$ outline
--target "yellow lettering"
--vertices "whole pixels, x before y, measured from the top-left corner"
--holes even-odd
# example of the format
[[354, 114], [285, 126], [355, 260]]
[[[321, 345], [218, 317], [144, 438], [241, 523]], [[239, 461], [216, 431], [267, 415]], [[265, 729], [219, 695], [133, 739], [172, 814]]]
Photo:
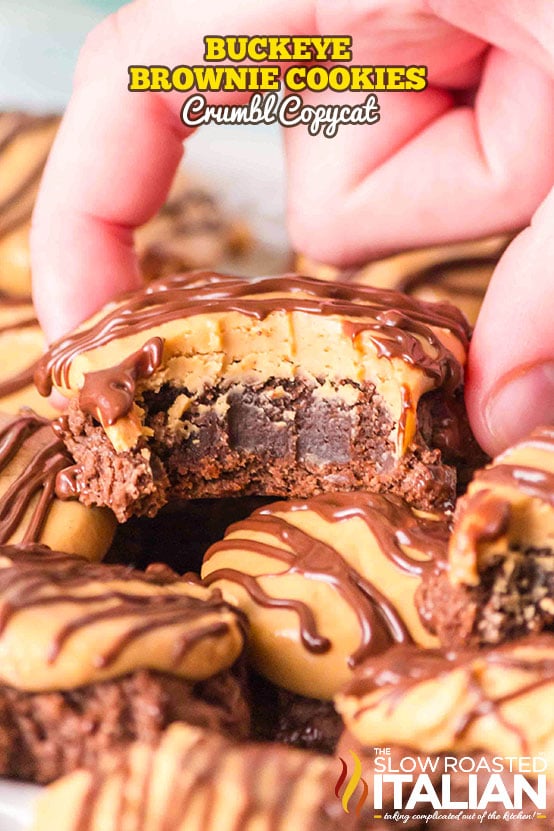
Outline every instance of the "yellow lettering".
[[128, 67], [129, 79], [128, 90], [133, 91], [142, 91], [150, 89], [150, 67], [133, 65]]
[[195, 82], [194, 75], [190, 67], [186, 66], [178, 66], [173, 69], [171, 79], [173, 88], [179, 91], [188, 91], [194, 86]]
[[387, 66], [387, 81], [386, 88], [389, 90], [404, 90], [406, 87], [405, 80], [405, 67], [399, 66]]
[[306, 67], [300, 66], [301, 67], [295, 66], [288, 68], [285, 73], [284, 80], [285, 86], [290, 90], [296, 92], [303, 91], [306, 87]]
[[225, 59], [226, 55], [226, 45], [225, 38], [217, 36], [206, 36], [204, 39], [205, 52], [204, 50], [204, 60], [209, 61], [219, 61]]
[[417, 91], [421, 91], [427, 87], [427, 66], [409, 66], [406, 70], [406, 89]]

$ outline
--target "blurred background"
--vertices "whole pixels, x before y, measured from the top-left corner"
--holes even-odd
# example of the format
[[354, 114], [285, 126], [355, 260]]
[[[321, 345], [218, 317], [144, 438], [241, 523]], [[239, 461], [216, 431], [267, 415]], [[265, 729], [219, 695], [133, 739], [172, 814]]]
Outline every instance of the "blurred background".
[[[274, 273], [291, 267], [284, 218], [284, 166], [281, 136], [278, 127], [256, 126], [209, 126], [203, 128], [187, 142], [185, 172], [213, 192], [230, 218], [246, 223], [253, 243], [247, 255], [224, 265], [238, 273]], [[40, 113], [61, 112], [70, 96], [73, 72], [80, 47], [89, 31], [105, 16], [124, 4], [115, 0], [0, 0], [0, 110], [22, 109]]]

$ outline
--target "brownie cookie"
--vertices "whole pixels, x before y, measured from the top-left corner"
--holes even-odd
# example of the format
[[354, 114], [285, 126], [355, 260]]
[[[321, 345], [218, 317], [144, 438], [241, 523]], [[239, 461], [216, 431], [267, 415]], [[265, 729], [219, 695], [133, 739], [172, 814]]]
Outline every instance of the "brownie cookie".
[[448, 568], [427, 573], [420, 592], [420, 610], [430, 629], [437, 633], [442, 643], [449, 648], [469, 643], [496, 644], [533, 632], [554, 629], [554, 427], [542, 427], [504, 452], [488, 467], [476, 473], [466, 496], [459, 501], [449, 548]]
[[446, 556], [449, 523], [444, 516], [419, 513], [397, 498], [362, 492], [319, 495], [310, 499], [279, 502], [257, 509], [248, 519], [230, 526], [223, 541], [215, 543], [206, 553], [201, 573], [204, 584], [219, 588], [226, 599], [243, 610], [250, 622], [249, 657], [256, 670], [277, 685], [302, 696], [329, 700], [351, 677], [353, 670], [370, 655], [382, 653], [397, 643], [418, 643], [428, 647], [438, 643], [422, 625], [413, 599], [424, 571]]
[[436, 246], [408, 251], [368, 263], [363, 267], [341, 272], [336, 268], [311, 261], [303, 257], [298, 257], [298, 269], [319, 278], [333, 280], [340, 279], [377, 287], [402, 291], [427, 301], [449, 301], [461, 309], [471, 324], [475, 323], [491, 276], [497, 263], [512, 237], [504, 235], [475, 241]]
[[554, 635], [544, 634], [525, 638], [494, 648], [456, 652], [444, 652], [401, 645], [381, 656], [368, 660], [334, 699], [349, 731], [366, 746], [400, 745], [424, 753], [455, 751], [461, 754], [481, 750], [504, 757], [539, 756], [546, 760], [550, 776], [554, 775], [554, 710], [551, 705], [554, 692]]
[[446, 304], [431, 305], [395, 293], [292, 276], [250, 281], [208, 273], [169, 277], [107, 306], [98, 316], [52, 346], [41, 362], [35, 377], [41, 393], [48, 394], [53, 384], [72, 399], [68, 416], [60, 422], [60, 433], [78, 463], [62, 483], [67, 495], [76, 494], [87, 504], [109, 504], [121, 521], [133, 514], [153, 514], [170, 499], [241, 495], [310, 496], [317, 492], [359, 489], [397, 493], [421, 509], [452, 506], [456, 487], [456, 464], [466, 472], [476, 463], [477, 448], [470, 436], [460, 394], [469, 330], [461, 314]]
[[33, 383], [33, 377], [37, 362], [44, 352], [46, 343], [31, 303], [7, 297], [0, 297], [0, 411], [8, 413], [18, 413], [21, 407], [30, 407], [38, 414], [52, 419], [59, 414], [49, 401], [39, 394]]
[[8, 547], [0, 550], [0, 773], [45, 783], [81, 765], [91, 765], [103, 754], [136, 739], [153, 742], [170, 722], [181, 720], [224, 731], [241, 739], [249, 732], [249, 712], [243, 694], [239, 660], [244, 646], [245, 628], [241, 614], [223, 601], [220, 594], [178, 577], [165, 566], [151, 566], [144, 574], [124, 567], [97, 565], [55, 552]]
[[136, 742], [123, 757], [92, 771], [78, 771], [49, 787], [39, 800], [32, 831], [50, 831], [55, 824], [57, 831], [163, 831], [245, 831], [249, 829], [260, 831], [348, 831], [360, 828], [356, 814], [346, 814], [334, 794], [337, 771], [335, 760], [274, 745], [232, 745], [220, 736], [183, 725], [174, 725], [166, 731], [157, 748]]
[[71, 464], [72, 460], [63, 444], [52, 429], [51, 422], [27, 409], [16, 416], [0, 413], [0, 545], [20, 543], [42, 543], [60, 551], [80, 555], [92, 560], [100, 560], [109, 548], [116, 526], [114, 515], [106, 508], [88, 508], [76, 501], [70, 502], [59, 500], [54, 493], [57, 474]]
[[43, 169], [59, 123], [59, 118], [53, 115], [39, 116], [16, 112], [2, 112], [0, 116], [0, 291], [20, 297], [29, 297], [31, 292], [31, 280], [29, 238], [31, 217]]

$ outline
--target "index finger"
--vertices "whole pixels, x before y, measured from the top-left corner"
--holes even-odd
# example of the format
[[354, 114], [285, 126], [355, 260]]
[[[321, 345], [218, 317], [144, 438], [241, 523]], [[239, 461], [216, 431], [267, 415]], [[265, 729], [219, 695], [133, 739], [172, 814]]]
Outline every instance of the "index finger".
[[[44, 174], [34, 214], [32, 235], [33, 291], [37, 312], [49, 340], [55, 339], [90, 315], [116, 293], [138, 286], [140, 278], [132, 241], [134, 229], [152, 216], [162, 205], [183, 152], [182, 143], [188, 134], [178, 117], [184, 96], [174, 93], [130, 93], [127, 88], [129, 64], [163, 65], [202, 64], [205, 34], [296, 34], [316, 30], [311, 0], [268, 0], [262, 4], [253, 0], [233, 5], [221, 0], [205, 4], [199, 17], [196, 3], [171, 0], [140, 0], [112, 15], [89, 36], [79, 59], [74, 90]], [[208, 102], [237, 103], [250, 93], [223, 92], [205, 94]]]

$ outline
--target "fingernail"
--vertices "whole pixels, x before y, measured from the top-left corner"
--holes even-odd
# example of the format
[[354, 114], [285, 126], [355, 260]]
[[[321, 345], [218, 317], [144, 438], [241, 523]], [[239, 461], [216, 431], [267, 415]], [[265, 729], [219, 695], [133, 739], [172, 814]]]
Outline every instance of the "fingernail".
[[536, 426], [554, 423], [554, 362], [544, 362], [509, 374], [493, 393], [485, 407], [485, 421], [497, 453], [531, 432]]

